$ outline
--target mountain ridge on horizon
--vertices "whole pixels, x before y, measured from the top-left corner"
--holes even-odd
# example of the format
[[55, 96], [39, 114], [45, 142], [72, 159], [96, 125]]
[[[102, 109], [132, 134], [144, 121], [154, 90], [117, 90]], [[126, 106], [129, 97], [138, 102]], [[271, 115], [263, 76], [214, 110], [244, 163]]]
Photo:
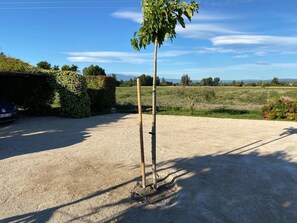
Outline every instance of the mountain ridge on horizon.
[[[242, 81], [246, 83], [255, 83], [263, 81], [265, 82], [269, 82], [273, 79], [239, 79], [235, 80], [221, 80], [222, 83], [228, 83], [234, 81]], [[139, 77], [138, 76], [132, 75], [119, 74], [115, 74], [118, 81], [122, 81], [121, 80], [125, 81], [135, 78]], [[293, 82], [297, 81], [297, 78], [277, 78], [282, 82]], [[175, 83], [179, 83], [180, 81], [180, 79], [170, 78], [165, 78], [166, 81], [169, 81]], [[191, 80], [194, 82], [202, 81], [200, 80]]]

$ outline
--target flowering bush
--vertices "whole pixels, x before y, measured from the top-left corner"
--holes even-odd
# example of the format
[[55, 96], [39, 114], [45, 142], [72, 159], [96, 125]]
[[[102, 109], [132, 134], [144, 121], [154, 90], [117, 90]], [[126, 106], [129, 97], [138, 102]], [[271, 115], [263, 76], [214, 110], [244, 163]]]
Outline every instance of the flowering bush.
[[282, 97], [279, 98], [276, 98], [272, 100], [262, 107], [262, 112], [265, 119], [278, 119], [295, 120], [297, 121], [297, 99], [293, 99]]

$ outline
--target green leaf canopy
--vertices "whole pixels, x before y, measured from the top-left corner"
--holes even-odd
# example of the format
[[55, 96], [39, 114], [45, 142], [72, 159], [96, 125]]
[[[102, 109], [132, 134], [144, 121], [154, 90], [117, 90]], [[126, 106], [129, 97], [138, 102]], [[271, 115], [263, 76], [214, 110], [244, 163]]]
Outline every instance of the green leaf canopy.
[[176, 36], [175, 28], [178, 22], [185, 29], [185, 25], [184, 16], [190, 21], [196, 11], [198, 14], [199, 4], [193, 1], [191, 3], [181, 2], [178, 0], [144, 0], [142, 3], [143, 21], [141, 27], [139, 31], [134, 33], [134, 38], [130, 41], [135, 50], [139, 50], [143, 47], [144, 48], [151, 43], [155, 43], [157, 39], [157, 42], [160, 47], [166, 39], [167, 40], [169, 36], [171, 42]]

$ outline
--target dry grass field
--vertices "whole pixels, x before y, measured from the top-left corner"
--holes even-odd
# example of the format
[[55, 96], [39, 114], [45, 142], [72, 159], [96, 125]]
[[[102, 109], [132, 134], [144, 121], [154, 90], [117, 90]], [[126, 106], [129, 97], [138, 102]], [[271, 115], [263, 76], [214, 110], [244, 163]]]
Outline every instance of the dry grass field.
[[[297, 97], [297, 87], [291, 87], [227, 87], [223, 86], [215, 87], [199, 87], [195, 86], [191, 87], [171, 86], [166, 87], [157, 87], [157, 105], [159, 108], [159, 114], [190, 115], [214, 117], [226, 118], [238, 118], [259, 119], [263, 119], [260, 109], [270, 99], [280, 96], [295, 98]], [[136, 87], [117, 87], [116, 94], [117, 103], [119, 109], [129, 109], [137, 105], [137, 92]], [[151, 106], [152, 94], [151, 87], [142, 87], [142, 103], [145, 108]]]

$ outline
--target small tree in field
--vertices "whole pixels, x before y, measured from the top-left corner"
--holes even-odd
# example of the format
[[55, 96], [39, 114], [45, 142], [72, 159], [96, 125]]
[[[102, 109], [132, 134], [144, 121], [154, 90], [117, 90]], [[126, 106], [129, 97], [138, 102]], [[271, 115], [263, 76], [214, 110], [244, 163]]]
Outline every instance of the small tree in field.
[[188, 74], [186, 74], [182, 76], [181, 79], [180, 84], [183, 86], [189, 86], [192, 81], [191, 82], [190, 78]]
[[175, 29], [178, 22], [185, 29], [184, 15], [190, 22], [194, 12], [198, 12], [199, 5], [194, 0], [190, 3], [182, 2], [179, 0], [143, 0], [142, 3], [143, 20], [140, 29], [134, 33], [134, 38], [130, 41], [135, 50], [139, 50], [143, 47], [144, 49], [148, 45], [152, 43], [154, 44], [154, 65], [153, 88], [153, 96], [152, 109], [153, 117], [151, 134], [152, 136], [152, 161], [153, 183], [155, 190], [157, 186], [156, 171], [156, 90], [157, 68], [157, 50], [169, 36], [171, 40], [176, 37], [176, 33]]

